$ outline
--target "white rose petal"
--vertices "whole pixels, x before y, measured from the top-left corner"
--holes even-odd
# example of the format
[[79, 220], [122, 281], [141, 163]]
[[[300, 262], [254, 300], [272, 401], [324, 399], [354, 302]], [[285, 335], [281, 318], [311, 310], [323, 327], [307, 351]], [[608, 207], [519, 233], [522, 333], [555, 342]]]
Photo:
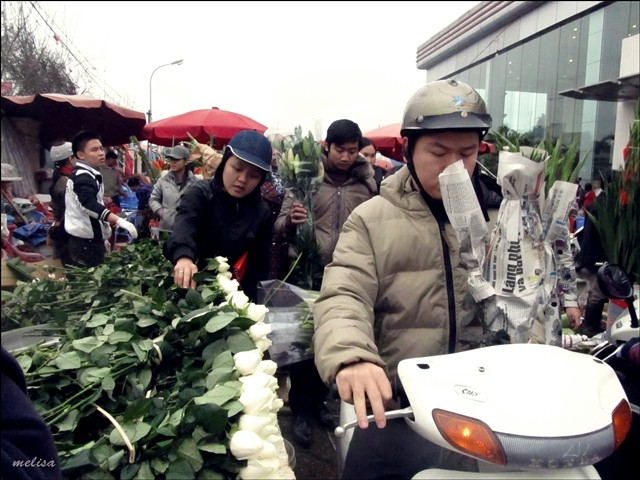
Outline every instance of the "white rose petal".
[[248, 308], [247, 317], [257, 322], [263, 322], [266, 314], [270, 310], [264, 305], [251, 303]]
[[264, 388], [270, 388], [273, 390], [277, 389], [277, 381], [274, 377], [263, 372], [257, 371], [250, 375], [241, 377], [240, 380], [243, 384], [240, 392], [248, 391], [253, 389]]
[[221, 289], [227, 294], [229, 294], [238, 291], [239, 283], [234, 279], [227, 278], [226, 276], [219, 274], [216, 279]]
[[240, 431], [248, 431], [253, 432], [262, 437], [262, 432], [264, 428], [268, 425], [273, 422], [273, 419], [268, 416], [258, 415], [243, 414], [239, 420], [238, 427]]
[[278, 448], [279, 445], [281, 447], [279, 448], [284, 448], [284, 440], [280, 432], [277, 434], [271, 435], [265, 440], [273, 444]]
[[280, 398], [275, 398], [273, 402], [272, 401], [271, 412], [274, 413], [275, 413], [279, 411], [284, 405], [284, 401]]
[[223, 273], [228, 271], [230, 267], [228, 263], [228, 259], [226, 257], [218, 256], [214, 258], [218, 263], [219, 265], [217, 270], [219, 273]]
[[[275, 435], [279, 433], [279, 428], [275, 425], [269, 424], [271, 425], [266, 425], [260, 432], [256, 432], [265, 440], [273, 435]], [[267, 442], [265, 443], [269, 443], [271, 442]]]
[[250, 300], [244, 292], [240, 291], [236, 291], [232, 293], [228, 301], [235, 308], [239, 310], [244, 310], [249, 304]]
[[248, 331], [249, 335], [252, 340], [256, 341], [267, 336], [268, 334], [272, 332], [272, 325], [261, 322], [262, 323], [257, 323], [251, 326]]
[[253, 458], [248, 461], [248, 465], [259, 465], [271, 471], [272, 472], [272, 476], [263, 478], [273, 478], [273, 475], [280, 467], [280, 462], [278, 458]]
[[256, 370], [260, 371], [272, 376], [276, 373], [277, 369], [277, 363], [272, 360], [262, 360], [259, 364]]
[[243, 460], [256, 457], [262, 451], [264, 442], [258, 434], [250, 431], [238, 430], [232, 437], [230, 441], [230, 449], [233, 455], [239, 460]]
[[240, 479], [247, 480], [260, 480], [265, 479], [272, 478], [276, 472], [272, 470], [269, 466], [263, 466], [262, 464], [256, 463], [252, 460], [250, 460], [247, 466], [240, 469], [238, 474]]
[[263, 447], [262, 451], [258, 455], [258, 459], [262, 460], [273, 459], [273, 458], [277, 459], [278, 453], [275, 445], [269, 442], [263, 442]]
[[244, 392], [240, 396], [239, 400], [244, 406], [244, 412], [248, 414], [258, 415], [262, 414], [266, 414], [273, 411], [273, 406], [276, 396], [272, 389], [266, 388], [259, 389], [256, 389]]
[[267, 351], [271, 346], [273, 341], [268, 338], [264, 337], [260, 339], [259, 339], [254, 342], [259, 350], [263, 352]]
[[262, 351], [258, 349], [246, 351], [236, 353], [233, 357], [235, 366], [241, 375], [249, 375], [255, 372], [258, 366], [262, 360]]

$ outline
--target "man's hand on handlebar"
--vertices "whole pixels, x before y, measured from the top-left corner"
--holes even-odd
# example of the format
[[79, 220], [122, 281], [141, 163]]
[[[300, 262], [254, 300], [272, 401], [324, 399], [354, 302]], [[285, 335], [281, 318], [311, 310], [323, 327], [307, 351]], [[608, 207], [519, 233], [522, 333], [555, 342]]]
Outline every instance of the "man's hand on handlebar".
[[366, 362], [360, 362], [343, 367], [336, 376], [336, 382], [341, 399], [354, 405], [359, 428], [368, 428], [367, 413], [367, 401], [370, 405], [378, 428], [386, 427], [385, 408], [386, 404], [392, 399], [392, 390], [390, 382], [383, 368], [372, 363]]

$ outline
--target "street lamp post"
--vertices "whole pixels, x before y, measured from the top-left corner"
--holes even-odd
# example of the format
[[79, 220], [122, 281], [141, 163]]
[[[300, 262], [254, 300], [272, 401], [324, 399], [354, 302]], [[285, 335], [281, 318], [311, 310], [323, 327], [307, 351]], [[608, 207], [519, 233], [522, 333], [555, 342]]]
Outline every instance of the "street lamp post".
[[152, 82], [153, 76], [157, 70], [163, 67], [174, 65], [181, 65], [184, 61], [181, 59], [173, 62], [161, 65], [155, 68], [152, 73], [150, 77], [149, 84], [149, 111], [147, 112], [148, 116], [148, 122], [151, 123], [152, 119]]

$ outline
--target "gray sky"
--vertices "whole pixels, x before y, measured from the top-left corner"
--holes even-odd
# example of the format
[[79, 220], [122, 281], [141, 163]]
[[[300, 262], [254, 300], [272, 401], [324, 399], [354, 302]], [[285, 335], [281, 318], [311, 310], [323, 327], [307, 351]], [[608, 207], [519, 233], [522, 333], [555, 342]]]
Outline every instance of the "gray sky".
[[[292, 131], [296, 125], [323, 137], [332, 120], [348, 118], [358, 123], [363, 131], [400, 121], [405, 103], [416, 89], [425, 82], [426, 72], [416, 68], [416, 52], [419, 45], [446, 27], [480, 2], [474, 1], [450, 2], [373, 1], [369, 2], [239, 2], [38, 2], [38, 7], [61, 38], [93, 74], [108, 86], [90, 91], [93, 96], [120, 98], [123, 105], [144, 112], [149, 110], [149, 78], [156, 67], [180, 59], [185, 60], [182, 65], [159, 68], [154, 74], [151, 87], [153, 120], [214, 106], [246, 115], [268, 126], [269, 131]], [[48, 36], [54, 47], [65, 48], [56, 44], [52, 34]]]

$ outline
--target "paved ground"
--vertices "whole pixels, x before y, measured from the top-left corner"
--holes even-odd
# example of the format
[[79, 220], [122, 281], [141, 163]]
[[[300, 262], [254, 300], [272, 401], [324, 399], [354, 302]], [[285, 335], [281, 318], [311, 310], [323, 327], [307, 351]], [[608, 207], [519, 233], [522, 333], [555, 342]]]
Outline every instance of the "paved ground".
[[[332, 431], [329, 431], [317, 422], [312, 424], [313, 432], [312, 445], [308, 449], [300, 446], [293, 440], [293, 416], [287, 402], [287, 377], [280, 377], [278, 381], [280, 386], [279, 396], [285, 401], [285, 405], [280, 411], [278, 415], [280, 427], [283, 437], [293, 445], [295, 450], [295, 465], [293, 469], [297, 480], [306, 480], [319, 479], [326, 480], [337, 479], [337, 463], [336, 442]], [[338, 421], [338, 400], [327, 405]]]

